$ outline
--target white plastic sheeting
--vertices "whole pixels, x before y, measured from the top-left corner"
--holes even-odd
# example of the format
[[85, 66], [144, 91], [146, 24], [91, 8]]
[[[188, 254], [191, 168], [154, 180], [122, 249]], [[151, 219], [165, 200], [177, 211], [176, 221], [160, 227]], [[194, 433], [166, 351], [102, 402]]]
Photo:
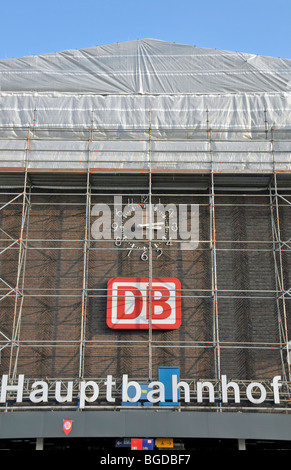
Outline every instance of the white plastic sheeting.
[[[194, 170], [205, 169], [251, 171], [291, 170], [291, 60], [256, 56], [248, 54], [207, 49], [149, 39], [145, 39], [117, 44], [0, 61], [0, 167], [22, 167], [27, 164], [30, 168], [83, 169], [89, 164], [91, 168], [141, 168]], [[27, 137], [30, 139], [27, 153]], [[89, 155], [89, 136], [91, 143]]]
[[97, 94], [105, 95], [110, 94], [205, 94], [281, 92], [291, 91], [291, 60], [258, 56], [249, 54], [216, 50], [149, 39], [138, 40], [77, 50], [72, 50], [43, 55], [2, 60], [0, 64], [0, 82], [2, 91], [25, 91]]

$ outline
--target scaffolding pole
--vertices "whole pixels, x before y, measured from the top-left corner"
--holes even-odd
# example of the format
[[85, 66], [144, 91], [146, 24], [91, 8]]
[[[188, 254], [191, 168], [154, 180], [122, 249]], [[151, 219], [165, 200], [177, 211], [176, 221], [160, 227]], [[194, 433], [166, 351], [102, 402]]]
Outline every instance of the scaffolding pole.
[[278, 203], [278, 194], [276, 173], [274, 173], [274, 178], [275, 192], [273, 193], [270, 188], [270, 198], [271, 202], [270, 206], [271, 210], [271, 218], [273, 242], [273, 254], [275, 275], [276, 289], [278, 293], [276, 296], [276, 301], [278, 316], [278, 323], [279, 337], [282, 347], [280, 352], [282, 368], [282, 373], [285, 380], [290, 380], [290, 364], [286, 363], [286, 357], [288, 353], [288, 335], [287, 318], [285, 293], [283, 268], [282, 253], [282, 248], [283, 244], [281, 238], [280, 219]]
[[211, 176], [209, 198], [209, 209], [210, 213], [209, 218], [210, 225], [209, 230], [211, 261], [211, 276], [212, 308], [213, 334], [214, 367], [215, 378], [220, 380], [220, 355], [219, 332], [218, 307], [218, 291], [217, 268], [217, 264], [216, 251], [217, 247], [216, 242], [216, 234], [215, 211], [215, 192], [214, 177], [212, 143], [212, 129], [208, 127], [209, 125], [209, 113], [207, 107], [207, 129], [209, 145], [209, 150], [211, 157]]
[[152, 281], [153, 277], [152, 240], [153, 233], [152, 208], [152, 168], [151, 161], [152, 157], [151, 152], [152, 128], [151, 121], [151, 107], [149, 110], [149, 127], [148, 150], [148, 166], [149, 164], [148, 172], [149, 194], [148, 192], [149, 202], [149, 222], [148, 245], [148, 249], [149, 279], [149, 315], [148, 324], [149, 336], [148, 340], [149, 360], [149, 368], [148, 372], [149, 380], [151, 381], [153, 377], [153, 356], [152, 333]]
[[90, 168], [91, 146], [92, 139], [93, 117], [93, 111], [92, 113], [92, 124], [89, 137], [88, 144], [88, 159], [87, 166], [86, 189], [86, 205], [85, 226], [84, 235], [83, 258], [83, 271], [82, 294], [81, 319], [80, 344], [79, 357], [79, 377], [80, 379], [84, 377], [85, 369], [85, 356], [86, 334], [87, 309], [88, 297], [88, 278], [89, 260], [90, 238], [90, 226], [91, 204]]
[[[19, 239], [19, 249], [16, 284], [14, 291], [15, 300], [14, 305], [13, 321], [11, 341], [10, 358], [8, 374], [10, 381], [14, 379], [17, 373], [18, 360], [19, 354], [19, 343], [24, 296], [23, 297], [25, 278], [25, 273], [27, 249], [27, 243], [29, 224], [30, 198], [30, 189], [29, 192], [29, 200], [27, 196], [29, 154], [30, 136], [31, 130], [28, 128], [26, 152], [25, 164], [24, 187], [22, 195], [22, 204], [21, 223]], [[25, 232], [26, 232], [26, 236], [24, 237]], [[14, 348], [16, 349], [14, 354]]]

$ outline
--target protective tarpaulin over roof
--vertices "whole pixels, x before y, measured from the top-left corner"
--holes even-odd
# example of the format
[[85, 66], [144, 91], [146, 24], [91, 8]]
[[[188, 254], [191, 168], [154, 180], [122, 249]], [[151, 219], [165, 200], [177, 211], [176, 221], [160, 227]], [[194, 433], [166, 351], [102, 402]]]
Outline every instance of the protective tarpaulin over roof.
[[4, 60], [0, 61], [0, 82], [2, 91], [23, 91], [80, 93], [99, 94], [187, 94], [284, 92], [291, 91], [291, 60], [204, 48], [149, 39], [134, 41], [41, 55]]
[[[88, 140], [90, 131], [91, 144], [90, 168], [143, 168], [170, 169], [272, 170], [275, 162], [277, 170], [291, 170], [291, 60], [203, 48], [149, 39], [133, 41], [89, 48], [0, 61], [0, 166], [25, 166], [25, 157], [30, 168], [85, 168], [88, 163]], [[26, 151], [28, 128], [30, 137], [29, 156]]]

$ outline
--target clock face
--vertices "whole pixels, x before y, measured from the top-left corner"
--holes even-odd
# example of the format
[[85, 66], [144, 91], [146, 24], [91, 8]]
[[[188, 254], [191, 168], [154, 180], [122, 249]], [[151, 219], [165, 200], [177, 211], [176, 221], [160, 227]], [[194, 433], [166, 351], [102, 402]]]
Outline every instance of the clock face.
[[139, 251], [141, 260], [146, 262], [149, 258], [149, 242], [151, 242], [152, 253], [156, 253], [157, 259], [163, 255], [163, 248], [167, 245], [172, 245], [173, 236], [177, 230], [177, 224], [174, 215], [174, 208], [168, 207], [166, 211], [160, 200], [156, 203], [149, 204], [147, 197], [143, 197], [139, 203], [128, 200], [127, 204], [120, 214], [119, 220], [119, 224], [115, 221], [112, 225], [113, 230], [119, 231], [120, 236], [115, 239], [115, 246], [124, 246], [128, 248], [128, 256], [130, 257], [133, 251]]
[[97, 203], [92, 206], [91, 217], [92, 215], [91, 236], [93, 240], [114, 240], [114, 244], [118, 247], [127, 250], [127, 256], [130, 257], [132, 253], [139, 252], [141, 261], [147, 261], [150, 253], [160, 259], [168, 245], [176, 244], [177, 249], [183, 250], [193, 250], [197, 249], [199, 242], [199, 205], [193, 204], [188, 205], [183, 203], [179, 204], [168, 203], [164, 204], [156, 196], [154, 202], [146, 197], [136, 200], [123, 201], [121, 195], [114, 196], [114, 205], [105, 203]]

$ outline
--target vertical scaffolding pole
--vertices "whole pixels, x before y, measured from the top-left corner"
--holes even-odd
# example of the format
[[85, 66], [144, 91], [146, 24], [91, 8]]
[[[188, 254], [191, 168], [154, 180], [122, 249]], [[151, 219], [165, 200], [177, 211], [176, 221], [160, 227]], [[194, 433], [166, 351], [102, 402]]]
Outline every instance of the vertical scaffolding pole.
[[149, 166], [148, 170], [149, 180], [149, 231], [148, 235], [149, 253], [149, 297], [149, 329], [148, 346], [149, 362], [149, 370], [148, 373], [150, 382], [153, 377], [153, 359], [152, 355], [153, 351], [152, 342], [152, 178], [151, 155], [151, 141], [152, 135], [151, 112], [151, 106], [149, 112], [149, 125], [148, 154]]
[[[285, 380], [290, 380], [290, 365], [287, 360], [287, 373], [284, 359], [283, 350], [288, 347], [288, 332], [287, 321], [286, 302], [284, 293], [285, 289], [284, 280], [282, 256], [282, 248], [281, 233], [279, 213], [278, 192], [277, 178], [276, 171], [274, 171], [273, 184], [274, 182], [274, 194], [272, 194], [271, 184], [270, 187], [270, 205], [272, 229], [273, 247], [273, 254], [276, 289], [277, 293], [276, 296], [276, 301], [278, 316], [278, 323], [279, 339], [281, 344], [284, 345], [280, 350], [281, 364], [283, 376]], [[287, 350], [285, 354], [289, 354]]]
[[92, 113], [92, 121], [90, 133], [88, 141], [88, 158], [87, 162], [86, 183], [86, 203], [85, 226], [84, 234], [83, 255], [83, 269], [82, 292], [81, 319], [80, 341], [79, 354], [79, 377], [81, 380], [84, 376], [85, 360], [85, 352], [86, 330], [87, 309], [88, 295], [88, 267], [89, 247], [90, 243], [89, 238], [90, 216], [91, 197], [90, 174], [90, 164], [91, 148], [93, 133], [93, 110]]
[[[19, 240], [19, 250], [17, 272], [16, 283], [14, 291], [15, 299], [14, 306], [12, 331], [10, 356], [8, 376], [11, 380], [16, 376], [19, 352], [19, 342], [21, 321], [24, 298], [23, 294], [25, 267], [26, 263], [27, 245], [28, 221], [30, 205], [30, 200], [27, 196], [28, 163], [29, 159], [30, 128], [28, 128], [27, 142], [25, 154], [25, 168], [22, 204], [21, 223]], [[23, 242], [25, 225], [26, 227], [26, 242]], [[16, 348], [15, 358], [14, 356], [14, 348]]]
[[[273, 254], [275, 274], [276, 290], [281, 292], [280, 299], [278, 293], [276, 296], [276, 301], [278, 316], [278, 324], [280, 344], [284, 343], [287, 350], [285, 354], [288, 354], [288, 337], [287, 316], [284, 292], [284, 278], [283, 269], [282, 250], [281, 231], [279, 214], [278, 191], [277, 173], [276, 171], [274, 149], [274, 130], [272, 126], [270, 135], [273, 166], [273, 173], [274, 195], [272, 195], [271, 184], [270, 185], [270, 200], [271, 220], [272, 228], [273, 250]], [[288, 376], [287, 378], [283, 350], [281, 346], [280, 352], [281, 364], [283, 376], [286, 380], [290, 381], [290, 365], [287, 360]], [[274, 207], [273, 203], [275, 200], [275, 209], [276, 215], [274, 218]], [[277, 260], [276, 252], [278, 252], [279, 263]], [[281, 312], [281, 303], [282, 305], [282, 315]], [[266, 117], [264, 121], [267, 121]]]
[[[215, 200], [214, 177], [213, 159], [212, 146], [212, 132], [210, 128], [208, 128], [209, 147], [209, 151], [211, 156], [211, 177], [210, 186], [211, 188], [209, 196], [210, 196], [209, 204], [210, 208], [210, 239], [211, 261], [211, 272], [212, 294], [212, 307], [213, 329], [214, 364], [215, 372], [215, 377], [218, 381], [220, 378], [220, 353], [219, 334], [218, 311], [218, 298], [217, 275], [216, 243], [215, 209]], [[207, 125], [209, 125], [208, 110], [207, 108]]]
[[20, 274], [19, 277], [19, 287], [15, 291], [15, 302], [18, 295], [20, 298], [20, 302], [16, 326], [15, 324], [15, 329], [14, 334], [12, 338], [12, 344], [15, 343], [17, 347], [12, 377], [13, 380], [17, 373], [19, 351], [20, 331], [22, 314], [24, 299], [24, 291], [25, 273], [26, 267], [27, 247], [27, 243], [29, 223], [29, 219], [30, 205], [31, 195], [29, 190], [29, 195], [27, 198], [27, 203], [25, 206], [26, 233], [25, 238], [25, 244], [21, 237], [20, 242], [23, 246], [22, 255], [21, 257], [19, 270], [23, 269], [22, 270], [21, 281], [21, 288], [20, 285]]
[[216, 238], [215, 215], [215, 207], [214, 184], [214, 180], [213, 169], [211, 175], [211, 184], [210, 207], [210, 212], [211, 250], [212, 290], [212, 301], [213, 323], [213, 338], [215, 361], [215, 378], [219, 380], [220, 378], [220, 354], [219, 333], [218, 310], [218, 298], [217, 275], [216, 245]]

